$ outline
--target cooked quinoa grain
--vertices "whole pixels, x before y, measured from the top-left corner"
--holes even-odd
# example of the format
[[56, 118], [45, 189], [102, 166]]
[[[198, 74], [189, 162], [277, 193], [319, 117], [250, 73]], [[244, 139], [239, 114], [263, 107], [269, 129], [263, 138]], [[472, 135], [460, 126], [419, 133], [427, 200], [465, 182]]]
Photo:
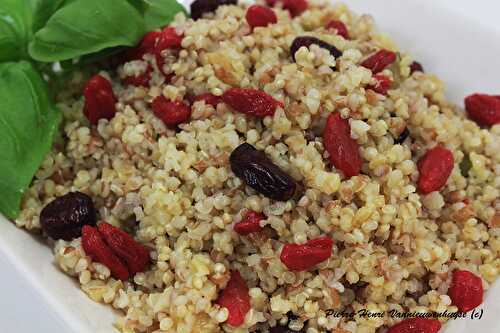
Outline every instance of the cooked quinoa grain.
[[[178, 14], [172, 25], [183, 36], [181, 49], [163, 51], [164, 67], [158, 69], [153, 54], [121, 65], [117, 70], [99, 73], [111, 81], [118, 101], [114, 118], [90, 125], [83, 113], [84, 98], [62, 93], [60, 107], [65, 112], [64, 135], [45, 160], [23, 201], [23, 210], [16, 224], [29, 230], [40, 230], [40, 210], [54, 199], [77, 190], [92, 197], [99, 219], [132, 233], [137, 241], [152, 249], [150, 267], [124, 282], [113, 278], [108, 267], [93, 261], [83, 250], [80, 239], [55, 241], [54, 258], [62, 271], [78, 279], [82, 290], [94, 301], [108, 304], [122, 313], [114, 325], [122, 332], [268, 332], [272, 326], [284, 326], [299, 332], [346, 332], [375, 333], [400, 321], [392, 318], [337, 318], [328, 310], [413, 311], [458, 311], [447, 294], [454, 269], [467, 270], [481, 277], [485, 290], [494, 282], [500, 271], [500, 124], [486, 130], [467, 118], [463, 111], [445, 100], [444, 85], [437, 77], [412, 69], [413, 59], [400, 50], [396, 61], [380, 72], [391, 79], [394, 85], [384, 96], [368, 88], [374, 84], [373, 73], [360, 63], [381, 49], [399, 52], [395, 44], [376, 30], [371, 16], [358, 16], [339, 3], [332, 6], [311, 1], [306, 11], [292, 19], [286, 10], [274, 7], [278, 23], [251, 29], [245, 19], [246, 5], [223, 6], [195, 21]], [[266, 154], [270, 160], [303, 187], [300, 195], [285, 202], [275, 201], [253, 190], [232, 172], [229, 157], [234, 149], [245, 141]], [[209, 93], [218, 96], [233, 87], [259, 89], [280, 102], [274, 114], [261, 118], [237, 112], [224, 102], [212, 103], [200, 100], [191, 104], [191, 118], [177, 127], [167, 127], [151, 110], [151, 102], [158, 97], [187, 102], [193, 96]], [[349, 178], [332, 166], [322, 138], [328, 114], [337, 113], [346, 118], [362, 159], [361, 173]], [[424, 195], [418, 192], [419, 158], [438, 144], [453, 153], [453, 168], [444, 188]], [[284, 244], [304, 244], [325, 235], [334, 240], [331, 257], [306, 271], [291, 271], [279, 260]], [[248, 288], [251, 308], [238, 329], [225, 324], [230, 311], [215, 302], [234, 271], [239, 271]], [[263, 214], [260, 232], [241, 236], [232, 229], [250, 211]], [[342, 54], [337, 58], [316, 43], [290, 54], [290, 45], [299, 36], [313, 36], [336, 48]], [[153, 70], [147, 87], [122, 84], [124, 77], [144, 73], [150, 65]], [[340, 20], [348, 29], [349, 40], [326, 28], [331, 20]], [[459, 167], [464, 158], [471, 161], [466, 176]], [[163, 73], [174, 75], [168, 83]]]

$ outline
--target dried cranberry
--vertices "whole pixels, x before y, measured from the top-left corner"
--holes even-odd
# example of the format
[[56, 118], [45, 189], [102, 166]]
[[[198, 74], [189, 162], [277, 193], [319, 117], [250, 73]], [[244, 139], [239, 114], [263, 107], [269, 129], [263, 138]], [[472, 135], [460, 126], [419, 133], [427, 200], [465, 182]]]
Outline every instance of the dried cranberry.
[[410, 74], [412, 74], [416, 72], [424, 72], [424, 69], [422, 65], [418, 62], [414, 61], [410, 66]]
[[441, 324], [438, 320], [434, 319], [420, 318], [411, 318], [402, 321], [395, 325], [390, 328], [386, 333], [437, 333], [441, 328]]
[[185, 122], [190, 119], [191, 113], [191, 108], [182, 101], [171, 101], [167, 99], [163, 96], [157, 96], [153, 101], [151, 106], [156, 117], [160, 118], [166, 126], [173, 127]]
[[345, 24], [341, 21], [337, 20], [332, 20], [334, 21], [331, 21], [327, 24], [326, 29], [331, 30], [336, 30], [336, 33], [341, 36], [345, 39], [347, 40], [350, 39], [349, 36], [348, 30]]
[[239, 222], [235, 224], [234, 229], [238, 234], [243, 235], [247, 235], [251, 233], [262, 231], [262, 227], [260, 225], [260, 221], [266, 218], [264, 214], [253, 211], [248, 211], [245, 215], [243, 219]]
[[377, 74], [373, 77], [376, 83], [375, 84], [368, 87], [370, 89], [378, 93], [383, 95], [387, 95], [388, 90], [391, 88], [392, 82], [391, 78], [387, 76], [381, 74]]
[[222, 96], [223, 101], [236, 111], [249, 115], [259, 117], [272, 116], [278, 107], [283, 107], [283, 104], [264, 92], [256, 89], [248, 88], [231, 88], [226, 90]]
[[136, 76], [128, 76], [123, 79], [122, 82], [127, 85], [133, 85], [139, 87], [139, 86], [146, 87], [149, 85], [149, 81], [151, 80], [152, 72], [152, 67], [148, 66], [145, 72], [140, 74]]
[[238, 271], [232, 271], [230, 279], [216, 301], [216, 303], [223, 307], [227, 308], [229, 314], [226, 323], [234, 327], [237, 327], [244, 323], [245, 316], [251, 307], [250, 302], [249, 290], [245, 282]]
[[117, 99], [113, 91], [111, 83], [107, 79], [100, 75], [95, 75], [85, 85], [83, 93], [85, 98], [85, 103], [83, 111], [90, 123], [94, 125], [97, 124], [100, 119], [112, 119], [116, 112], [116, 107]]
[[162, 31], [157, 41], [154, 51], [157, 64], [158, 68], [166, 75], [163, 69], [164, 63], [165, 65], [165, 60], [163, 56], [163, 51], [167, 49], [180, 49], [183, 38], [183, 34], [178, 34], [175, 28], [171, 27], [165, 27]]
[[362, 62], [361, 66], [369, 69], [375, 74], [376, 74], [382, 71], [391, 64], [395, 62], [397, 58], [396, 53], [384, 49], [377, 52]]
[[290, 50], [293, 59], [295, 62], [295, 55], [298, 50], [303, 46], [309, 48], [313, 44], [314, 44], [329, 51], [331, 55], [338, 59], [341, 55], [342, 57], [342, 52], [335, 47], [315, 37], [309, 36], [301, 36], [295, 38], [291, 45]]
[[351, 133], [349, 122], [341, 117], [340, 113], [329, 114], [323, 135], [323, 141], [325, 148], [329, 154], [331, 164], [344, 173], [348, 178], [359, 174], [363, 163], [359, 150], [359, 145], [355, 140], [351, 138], [350, 131]]
[[94, 261], [98, 262], [106, 266], [110, 271], [113, 277], [124, 281], [129, 279], [129, 273], [127, 268], [124, 263], [120, 260], [106, 243], [97, 229], [87, 225], [82, 228], [82, 246], [86, 254], [91, 257]]
[[256, 149], [251, 144], [244, 143], [239, 146], [231, 153], [230, 158], [231, 169], [236, 176], [244, 181], [250, 187], [267, 197], [275, 200], [286, 201], [292, 198], [298, 189], [297, 183], [286, 173], [277, 166], [262, 152]]
[[500, 98], [496, 96], [484, 94], [475, 94], [468, 96], [465, 100], [465, 104], [466, 110], [470, 118], [476, 122], [480, 125], [485, 126], [492, 126], [496, 124], [500, 123]]
[[100, 223], [98, 226], [98, 230], [105, 241], [112, 251], [117, 256], [127, 265], [129, 273], [132, 276], [139, 272], [143, 272], [149, 263], [150, 259], [149, 252], [146, 247], [136, 241], [126, 232], [107, 223]]
[[308, 4], [307, 0], [281, 0], [283, 4], [283, 9], [288, 10], [291, 16], [294, 17], [301, 15], [308, 8]]
[[419, 171], [418, 188], [422, 194], [427, 194], [441, 189], [446, 183], [454, 167], [454, 160], [452, 152], [447, 149], [437, 145], [435, 148], [428, 150], [422, 158], [418, 161], [417, 166]]
[[71, 192], [63, 196], [59, 197], [52, 201], [43, 208], [40, 214], [40, 224], [44, 232], [50, 237], [55, 240], [62, 239], [68, 241], [81, 236], [81, 230], [84, 225], [96, 226], [96, 211], [92, 199], [86, 194], [79, 192]]
[[246, 19], [249, 26], [253, 28], [258, 27], [265, 27], [269, 25], [269, 24], [273, 24], [277, 23], [277, 17], [273, 10], [267, 7], [259, 5], [253, 5], [248, 8], [246, 15]]
[[452, 281], [448, 293], [452, 301], [452, 304], [458, 307], [459, 311], [463, 312], [467, 312], [479, 306], [483, 301], [483, 292], [482, 279], [469, 271], [463, 270], [457, 270], [453, 272]]
[[214, 95], [210, 93], [206, 93], [197, 96], [193, 98], [193, 103], [199, 101], [204, 101], [206, 105], [207, 104], [212, 106], [215, 108], [218, 104], [222, 102], [222, 97]]
[[130, 49], [125, 52], [125, 58], [127, 61], [138, 60], [142, 60], [145, 54], [153, 54], [155, 47], [157, 39], [161, 36], [161, 32], [154, 31], [153, 32], [149, 32], [145, 34], [138, 46]]
[[332, 255], [333, 242], [331, 238], [325, 236], [311, 240], [304, 244], [285, 244], [282, 250], [280, 257], [281, 262], [290, 270], [295, 271], [305, 271], [322, 262], [328, 259]]
[[196, 0], [190, 5], [191, 11], [191, 16], [193, 20], [197, 20], [203, 16], [203, 14], [216, 11], [219, 6], [226, 5], [233, 5], [237, 4], [237, 0]]

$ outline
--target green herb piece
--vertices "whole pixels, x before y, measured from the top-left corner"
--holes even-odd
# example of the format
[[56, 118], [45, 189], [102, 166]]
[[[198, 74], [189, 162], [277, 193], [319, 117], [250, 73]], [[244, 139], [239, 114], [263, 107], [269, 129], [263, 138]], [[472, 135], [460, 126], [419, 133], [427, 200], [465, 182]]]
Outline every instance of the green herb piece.
[[2, 196], [0, 203], [0, 211], [9, 218], [15, 218], [19, 213], [21, 200], [24, 192], [30, 184], [35, 173], [38, 169], [50, 149], [60, 121], [60, 114], [50, 100], [46, 82], [41, 77], [34, 67], [29, 62], [21, 61], [17, 63], [0, 63], [0, 149], [1, 153], [0, 164], [0, 192]]
[[29, 46], [29, 52], [32, 58], [38, 61], [47, 62], [66, 60], [97, 52], [111, 47], [122, 46], [133, 46], [138, 42], [145, 32], [144, 22], [139, 12], [128, 1], [118, 0], [74, 0], [66, 3], [53, 14], [42, 29], [37, 32]]
[[463, 159], [459, 165], [461, 172], [464, 177], [468, 177], [471, 169], [472, 167], [472, 163], [469, 157], [469, 155], [465, 155]]

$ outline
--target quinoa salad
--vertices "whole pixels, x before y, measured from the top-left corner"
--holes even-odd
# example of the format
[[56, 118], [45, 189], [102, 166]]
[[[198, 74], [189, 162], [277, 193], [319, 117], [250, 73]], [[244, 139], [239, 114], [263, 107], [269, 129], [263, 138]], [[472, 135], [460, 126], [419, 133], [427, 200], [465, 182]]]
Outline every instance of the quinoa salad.
[[91, 300], [111, 306], [119, 312], [115, 323], [109, 323], [109, 331], [161, 333], [217, 332], [308, 333], [437, 333], [450, 317], [341, 316], [335, 313], [381, 312], [444, 313], [467, 312], [481, 305], [500, 270], [500, 97], [478, 93], [465, 98], [465, 109], [446, 100], [444, 84], [376, 28], [372, 16], [353, 14], [345, 4], [311, 0], [284, 0], [239, 4], [232, 0], [196, 0], [191, 6], [191, 16], [179, 12], [169, 25], [147, 33], [137, 46], [115, 55], [108, 62], [75, 73], [65, 87], [58, 89], [57, 106], [62, 112], [61, 130], [23, 197], [15, 225], [45, 236], [60, 270], [75, 279]]

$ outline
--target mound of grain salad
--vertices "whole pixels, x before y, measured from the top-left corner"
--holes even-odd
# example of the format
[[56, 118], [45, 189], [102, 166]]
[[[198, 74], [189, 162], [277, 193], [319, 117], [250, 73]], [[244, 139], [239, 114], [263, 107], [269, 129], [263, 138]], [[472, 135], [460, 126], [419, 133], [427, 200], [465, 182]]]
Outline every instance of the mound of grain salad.
[[114, 326], [121, 332], [230, 332], [437, 333], [448, 318], [410, 318], [339, 316], [334, 312], [391, 311], [423, 313], [469, 311], [481, 305], [485, 292], [498, 276], [500, 267], [500, 97], [474, 93], [466, 99], [466, 111], [446, 101], [443, 83], [376, 30], [371, 16], [354, 14], [344, 5], [302, 0], [278, 0], [245, 5], [226, 0], [198, 0], [191, 6], [191, 19], [180, 13], [169, 26], [147, 33], [138, 46], [116, 56], [114, 64], [90, 77], [78, 76], [58, 97], [65, 129], [44, 162], [23, 199], [21, 215], [15, 221], [19, 227], [41, 232], [51, 239], [56, 262], [62, 271], [78, 280], [81, 288], [92, 300], [110, 305], [121, 313]]

